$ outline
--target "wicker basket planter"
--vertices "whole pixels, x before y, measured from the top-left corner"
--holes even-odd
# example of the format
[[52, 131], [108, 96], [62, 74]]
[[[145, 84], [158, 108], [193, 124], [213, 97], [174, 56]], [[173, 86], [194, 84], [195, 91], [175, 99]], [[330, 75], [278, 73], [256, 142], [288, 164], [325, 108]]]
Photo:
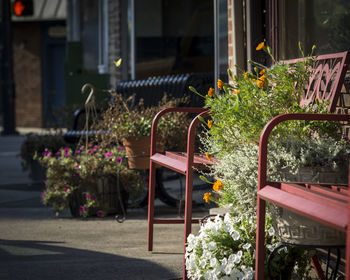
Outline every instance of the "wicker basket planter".
[[[76, 190], [71, 196], [70, 199], [69, 207], [72, 215], [76, 217], [79, 216], [79, 212], [80, 206], [86, 203], [84, 192], [88, 191], [89, 192], [96, 194], [98, 200], [104, 209], [108, 209], [108, 214], [123, 214], [123, 207], [126, 212], [128, 204], [129, 195], [127, 191], [120, 185], [120, 190], [118, 190], [117, 183], [117, 178], [114, 176], [104, 176], [96, 179], [96, 183], [87, 182], [85, 188]], [[89, 215], [96, 215], [99, 209], [89, 209]]]

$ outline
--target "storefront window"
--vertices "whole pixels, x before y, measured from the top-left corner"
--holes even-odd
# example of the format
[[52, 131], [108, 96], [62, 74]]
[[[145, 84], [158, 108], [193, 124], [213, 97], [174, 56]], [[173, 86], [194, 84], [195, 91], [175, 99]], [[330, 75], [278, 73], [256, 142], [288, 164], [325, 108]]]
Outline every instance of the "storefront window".
[[302, 56], [298, 50], [298, 41], [303, 43], [306, 53], [310, 52], [313, 45], [316, 45], [316, 54], [321, 54], [345, 51], [350, 49], [350, 1], [338, 0], [303, 0], [293, 1], [281, 0], [278, 2], [279, 8], [279, 32], [278, 36], [279, 48], [279, 59], [288, 59]]
[[180, 73], [201, 72], [214, 72], [214, 37], [213, 0], [151, 0], [147, 1], [141, 0], [134, 0], [134, 30], [135, 78], [138, 79], [154, 76]]

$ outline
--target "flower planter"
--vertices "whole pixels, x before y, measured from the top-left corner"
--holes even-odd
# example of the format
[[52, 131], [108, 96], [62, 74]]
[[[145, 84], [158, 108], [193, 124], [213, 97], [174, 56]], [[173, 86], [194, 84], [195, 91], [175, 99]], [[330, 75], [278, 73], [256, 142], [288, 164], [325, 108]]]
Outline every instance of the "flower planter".
[[[273, 224], [276, 234], [280, 239], [283, 242], [294, 244], [330, 246], [344, 245], [346, 240], [346, 233], [334, 229], [288, 210], [269, 203], [269, 208], [273, 218]], [[289, 181], [302, 182], [315, 182], [316, 177], [318, 182], [326, 183], [347, 183], [347, 174], [346, 170], [337, 172], [327, 169], [316, 170], [312, 168], [303, 168], [298, 174], [289, 176]]]
[[[126, 150], [126, 154], [128, 161], [129, 168], [134, 169], [144, 170], [145, 169], [149, 169], [150, 162], [149, 155], [150, 157], [150, 152], [151, 136], [142, 136], [140, 137], [129, 137], [123, 140], [123, 144]], [[165, 149], [161, 145], [157, 145], [157, 151], [161, 151]]]
[[97, 208], [89, 208], [89, 215], [97, 215], [97, 211], [102, 208], [107, 209], [107, 214], [123, 214], [123, 207], [125, 212], [128, 204], [129, 195], [125, 189], [120, 185], [120, 196], [117, 187], [117, 178], [113, 176], [98, 177], [95, 183], [87, 182], [84, 189], [81, 188], [73, 192], [70, 198], [69, 206], [71, 213], [74, 217], [80, 216], [79, 209], [80, 211], [80, 207], [86, 203], [85, 191], [96, 195], [101, 207]]

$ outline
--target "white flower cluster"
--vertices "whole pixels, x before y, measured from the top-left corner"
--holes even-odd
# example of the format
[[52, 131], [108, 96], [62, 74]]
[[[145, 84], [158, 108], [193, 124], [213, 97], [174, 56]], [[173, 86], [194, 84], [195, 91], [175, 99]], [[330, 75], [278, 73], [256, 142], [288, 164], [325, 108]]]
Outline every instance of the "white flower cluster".
[[[246, 242], [247, 238], [245, 231], [239, 219], [227, 213], [223, 219], [219, 216], [215, 217], [214, 221], [209, 220], [201, 228], [198, 236], [190, 234], [187, 240], [188, 244], [186, 250], [186, 265], [188, 278], [202, 280], [200, 279], [211, 280], [222, 279], [226, 280], [247, 279], [253, 279], [254, 275], [254, 271], [252, 267], [254, 254], [254, 249], [250, 243]], [[248, 265], [242, 261], [244, 256], [248, 257], [250, 263]]]

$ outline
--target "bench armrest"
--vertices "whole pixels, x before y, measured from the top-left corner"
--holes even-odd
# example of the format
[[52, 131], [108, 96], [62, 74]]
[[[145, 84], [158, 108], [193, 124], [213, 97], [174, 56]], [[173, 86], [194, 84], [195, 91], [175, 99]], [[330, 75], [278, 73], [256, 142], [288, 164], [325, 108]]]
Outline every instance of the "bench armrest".
[[274, 127], [276, 127], [279, 123], [292, 120], [322, 121], [345, 122], [350, 122], [350, 115], [342, 114], [328, 114], [294, 113], [290, 113], [288, 114], [282, 114], [275, 117], [268, 122], [263, 129], [260, 137], [259, 146], [259, 155], [258, 178], [258, 191], [267, 184], [266, 176], [267, 170], [267, 155], [268, 139], [270, 134]]
[[192, 152], [190, 151], [189, 150], [189, 146], [192, 146], [192, 150], [193, 149], [195, 130], [199, 123], [199, 116], [206, 117], [208, 114], [209, 110], [207, 109], [196, 107], [174, 107], [172, 108], [166, 108], [157, 113], [157, 114], [154, 118], [152, 123], [151, 138], [151, 149], [150, 154], [151, 156], [155, 154], [156, 153], [157, 131], [157, 126], [159, 121], [162, 116], [168, 113], [175, 112], [194, 113], [198, 113], [198, 114], [192, 121], [189, 127], [188, 133], [187, 144], [187, 152]]

